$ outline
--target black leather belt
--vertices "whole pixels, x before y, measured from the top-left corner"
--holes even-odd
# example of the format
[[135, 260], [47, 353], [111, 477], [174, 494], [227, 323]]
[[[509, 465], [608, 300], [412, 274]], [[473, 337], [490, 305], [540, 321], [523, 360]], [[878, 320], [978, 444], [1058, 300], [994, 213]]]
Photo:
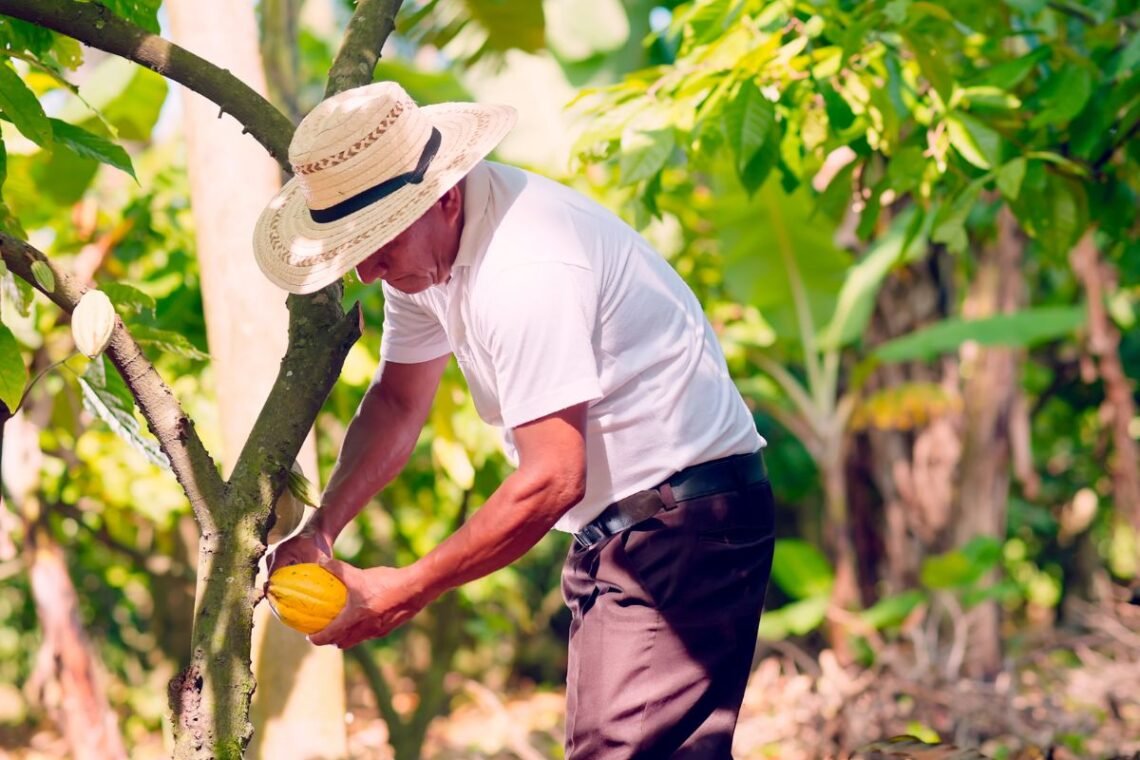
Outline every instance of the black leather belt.
[[638, 492], [608, 505], [599, 515], [574, 535], [575, 541], [583, 547], [588, 547], [607, 537], [620, 532], [654, 515], [666, 506], [670, 497], [663, 497], [662, 491], [667, 485], [671, 493], [671, 502], [677, 503], [727, 491], [736, 490], [766, 481], [768, 477], [761, 449], [753, 453], [727, 457], [685, 468], [654, 488]]

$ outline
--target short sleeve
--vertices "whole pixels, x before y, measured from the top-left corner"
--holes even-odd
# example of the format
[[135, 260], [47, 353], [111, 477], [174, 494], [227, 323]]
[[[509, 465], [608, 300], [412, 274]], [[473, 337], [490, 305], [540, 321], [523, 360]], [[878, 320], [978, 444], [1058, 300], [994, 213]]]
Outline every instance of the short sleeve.
[[443, 327], [434, 315], [405, 295], [389, 287], [385, 283], [383, 287], [384, 297], [384, 320], [381, 339], [380, 353], [383, 360], [404, 364], [424, 362], [450, 353], [451, 348]]
[[503, 422], [510, 429], [579, 403], [597, 400], [602, 396], [594, 337], [598, 308], [597, 288], [591, 270], [572, 264], [540, 261], [494, 273], [497, 297], [481, 309], [499, 397]]

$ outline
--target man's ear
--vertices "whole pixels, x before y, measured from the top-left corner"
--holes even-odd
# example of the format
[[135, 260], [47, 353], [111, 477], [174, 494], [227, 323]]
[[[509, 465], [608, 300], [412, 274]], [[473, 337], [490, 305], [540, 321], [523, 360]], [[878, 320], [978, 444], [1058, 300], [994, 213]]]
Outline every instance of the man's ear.
[[454, 225], [462, 214], [463, 206], [463, 184], [462, 182], [446, 190], [448, 191], [440, 198], [439, 203], [446, 220], [449, 225]]

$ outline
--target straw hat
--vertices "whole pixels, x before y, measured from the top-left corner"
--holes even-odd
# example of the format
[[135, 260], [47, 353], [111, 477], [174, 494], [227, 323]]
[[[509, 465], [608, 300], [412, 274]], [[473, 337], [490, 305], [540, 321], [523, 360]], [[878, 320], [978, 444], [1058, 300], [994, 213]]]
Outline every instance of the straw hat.
[[450, 103], [418, 107], [402, 87], [389, 81], [347, 90], [323, 101], [302, 120], [294, 135], [288, 152], [294, 175], [261, 213], [254, 232], [254, 250], [259, 267], [272, 282], [288, 291], [301, 294], [314, 292], [332, 283], [409, 227], [498, 144], [517, 121], [512, 106]]

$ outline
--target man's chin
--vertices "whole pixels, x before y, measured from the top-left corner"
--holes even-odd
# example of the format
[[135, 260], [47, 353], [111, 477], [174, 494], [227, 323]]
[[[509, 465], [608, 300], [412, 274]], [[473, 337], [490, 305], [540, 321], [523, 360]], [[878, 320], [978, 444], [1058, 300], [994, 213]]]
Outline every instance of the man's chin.
[[406, 294], [414, 294], [422, 292], [428, 289], [434, 284], [430, 278], [413, 276], [391, 281], [388, 284], [395, 289]]

